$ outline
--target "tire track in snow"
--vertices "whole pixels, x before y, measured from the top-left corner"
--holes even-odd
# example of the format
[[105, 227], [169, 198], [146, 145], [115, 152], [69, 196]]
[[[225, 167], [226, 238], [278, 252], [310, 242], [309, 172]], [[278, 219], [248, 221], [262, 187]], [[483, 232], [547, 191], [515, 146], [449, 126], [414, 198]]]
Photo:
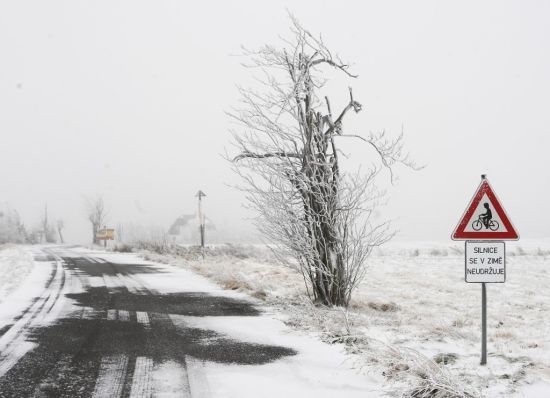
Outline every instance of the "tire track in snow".
[[[99, 329], [95, 329], [86, 331], [86, 336], [78, 350], [69, 354], [63, 354], [43, 377], [39, 383], [35, 391], [35, 397], [67, 396], [71, 397], [84, 395], [89, 396], [96, 383], [95, 377], [90, 380], [86, 375], [92, 375], [99, 371], [101, 365], [100, 361], [93, 363], [86, 359], [89, 353], [97, 343]], [[92, 286], [92, 278], [90, 278], [84, 273], [76, 269], [71, 270], [66, 270], [69, 282], [70, 292], [85, 291]], [[75, 318], [90, 321], [107, 318], [107, 312], [90, 307], [83, 307], [80, 311], [76, 312], [72, 311], [66, 319]], [[61, 259], [56, 252], [51, 254], [60, 258], [64, 264], [71, 265], [67, 259]], [[72, 381], [67, 385], [68, 380]], [[66, 388], [72, 389], [69, 392]], [[98, 281], [94, 279], [97, 285]]]
[[[97, 359], [87, 374], [92, 376], [86, 395], [91, 393], [93, 397], [149, 397], [153, 396], [169, 397], [178, 396], [198, 398], [206, 398], [210, 396], [203, 369], [203, 364], [187, 356], [183, 361], [164, 361], [157, 363], [151, 358], [143, 356], [105, 354]], [[40, 319], [53, 317], [58, 311], [56, 305], [63, 289], [80, 290], [92, 285], [92, 278], [78, 271], [68, 271], [58, 262], [47, 292], [29, 309], [30, 313], [36, 313], [33, 319], [40, 314]], [[83, 307], [77, 316], [82, 319], [108, 318], [116, 322], [134, 322], [138, 325], [149, 330], [157, 328], [176, 328], [168, 314], [149, 313], [144, 311], [130, 311], [118, 309], [112, 302], [109, 310], [100, 311], [92, 307]], [[66, 383], [65, 379], [75, 370], [74, 366], [80, 363], [90, 348], [98, 343], [94, 337], [98, 333], [93, 333], [77, 354], [61, 355], [44, 375], [34, 391], [36, 396], [49, 396]], [[107, 289], [114, 290], [126, 289], [133, 294], [157, 294], [149, 289], [141, 278], [134, 278], [133, 274], [121, 273], [112, 263], [113, 272], [99, 277], [97, 283], [101, 280]], [[101, 263], [100, 261], [90, 262], [90, 266]], [[63, 272], [69, 272], [66, 276]]]
[[[6, 374], [19, 360], [24, 355], [33, 347], [33, 344], [25, 341], [31, 325], [45, 319], [59, 298], [65, 282], [64, 270], [60, 261], [55, 261], [55, 265], [52, 263], [53, 272], [53, 276], [49, 281], [42, 295], [23, 314], [0, 338], [0, 377]], [[56, 291], [52, 290], [57, 287]]]
[[[153, 375], [154, 363], [151, 358], [141, 356], [133, 358], [123, 355], [103, 358], [92, 397], [112, 397], [129, 396], [133, 398], [153, 397]], [[132, 294], [151, 294], [150, 290], [141, 282], [136, 280], [126, 273], [119, 273], [115, 264], [102, 260], [101, 262], [111, 265], [113, 271], [113, 275], [106, 274], [102, 276], [105, 287], [110, 290], [116, 290], [125, 289]], [[133, 321], [130, 311], [124, 310], [108, 309], [106, 315], [108, 320], [117, 321]], [[147, 329], [151, 329], [149, 314], [146, 312], [136, 311], [134, 321]], [[172, 393], [167, 396], [174, 396]]]
[[144, 328], [149, 329], [150, 329], [150, 322], [149, 317], [147, 312], [145, 312], [137, 311], [136, 314], [137, 322], [143, 325]]
[[97, 398], [113, 398], [121, 396], [124, 385], [129, 358], [125, 355], [115, 355], [113, 356], [107, 356], [102, 358], [98, 376], [92, 397]]
[[[149, 358], [150, 366], [146, 375], [138, 372], [138, 359], [136, 359], [136, 369], [132, 381], [132, 385], [137, 382], [139, 386], [143, 383], [150, 384], [153, 395], [135, 395], [135, 397], [147, 397], [151, 396], [160, 397], [205, 398], [210, 398], [211, 394], [201, 365], [191, 357], [186, 356], [182, 364], [174, 361], [170, 361], [159, 363], [155, 363]], [[166, 328], [173, 329], [178, 328], [173, 322], [169, 314], [163, 313], [152, 313], [136, 311], [136, 319], [138, 323], [143, 325], [146, 329]], [[132, 286], [133, 290], [128, 288], [129, 291], [135, 290], [139, 294], [159, 294], [155, 290], [146, 285], [142, 278], [132, 274], [117, 274], [123, 276], [125, 286]], [[188, 358], [192, 368], [191, 372], [189, 371]]]
[[175, 397], [186, 398], [192, 398], [188, 380], [187, 370], [185, 366], [178, 362], [171, 360], [164, 362], [154, 364], [152, 375], [154, 396], [156, 397], [169, 398]]
[[140, 356], [136, 358], [135, 364], [135, 368], [134, 373], [132, 379], [132, 384], [130, 392], [130, 398], [148, 398], [152, 397], [153, 389], [153, 381], [152, 377], [153, 365], [153, 360], [149, 358]]
[[210, 388], [204, 370], [204, 362], [189, 356], [185, 356], [185, 361], [190, 389], [191, 395], [192, 398], [210, 398], [211, 396]]
[[54, 297], [50, 296], [50, 297], [46, 303], [47, 309], [44, 314], [44, 318], [49, 314], [51, 313], [53, 308], [57, 304], [60, 297], [65, 286], [66, 280], [66, 272], [64, 268], [62, 266], [60, 261], [57, 261], [58, 267], [58, 271], [62, 272], [61, 273], [61, 281], [59, 282], [59, 286], [57, 287], [55, 296]]
[[[171, 361], [167, 363], [155, 364], [154, 369], [154, 373], [156, 376], [155, 389], [155, 396], [166, 397], [171, 397], [175, 395], [192, 398], [211, 398], [211, 392], [204, 370], [204, 362], [186, 355], [182, 364]], [[148, 294], [159, 294], [148, 287], [143, 280], [135, 275], [131, 275], [125, 274], [126, 284], [131, 284], [141, 292]], [[158, 326], [166, 328], [177, 328], [169, 314], [159, 313], [153, 313], [152, 319]], [[146, 312], [136, 312], [137, 322], [145, 325], [150, 328], [151, 326], [151, 316]], [[175, 374], [170, 380], [164, 380], [159, 373]], [[166, 384], [172, 385], [169, 392]]]
[[[14, 321], [17, 322], [28, 314], [34, 306], [35, 306], [36, 302], [40, 300], [42, 296], [35, 300], [27, 307], [21, 312], [21, 314], [14, 318]], [[48, 292], [48, 290], [54, 279], [56, 274], [56, 267], [52, 265], [52, 269], [48, 280], [45, 284], [43, 294]], [[4, 329], [4, 333], [2, 333], [2, 335], [8, 330], [12, 327], [14, 326], [14, 324], [6, 326]]]
[[129, 311], [123, 310], [118, 310], [118, 320], [121, 321], [130, 321], [130, 315]]
[[[58, 396], [67, 396], [68, 392], [63, 387], [68, 379], [75, 370], [75, 358], [78, 354], [59, 353], [54, 361], [36, 385], [34, 392], [32, 396], [36, 398]], [[61, 295], [63, 287], [70, 292], [85, 290], [90, 284], [88, 278], [76, 271], [67, 270], [62, 266], [63, 276], [61, 284], [62, 288], [58, 292], [56, 300], [49, 309], [46, 317], [50, 320], [57, 319], [61, 312], [63, 307], [67, 311], [67, 303], [62, 300], [57, 300]], [[101, 313], [90, 307], [84, 307], [82, 310], [75, 313], [69, 304], [69, 311], [66, 315], [72, 318], [76, 315], [76, 318], [91, 320], [96, 319], [101, 316]], [[59, 260], [62, 265], [66, 263], [58, 254], [48, 249], [48, 253]], [[63, 316], [59, 319], [64, 319]], [[56, 307], [54, 311], [51, 310]]]

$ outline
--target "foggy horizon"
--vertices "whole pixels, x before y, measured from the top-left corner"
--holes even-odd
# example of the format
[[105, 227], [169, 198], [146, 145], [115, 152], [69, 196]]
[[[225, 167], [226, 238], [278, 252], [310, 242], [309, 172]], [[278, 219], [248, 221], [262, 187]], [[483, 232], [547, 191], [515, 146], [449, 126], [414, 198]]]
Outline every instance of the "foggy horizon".
[[[404, 132], [405, 148], [424, 169], [416, 171], [396, 166], [397, 184], [390, 185], [388, 172], [382, 172], [377, 183], [388, 190], [388, 202], [376, 217], [394, 220], [398, 240], [448, 240], [478, 185], [482, 174], [486, 174], [522, 239], [549, 238], [550, 215], [542, 209], [550, 201], [548, 157], [550, 115], [547, 111], [550, 89], [549, 3], [533, 1], [444, 4], [436, 1], [379, 3], [341, 2], [260, 3], [249, 1], [184, 4], [177, 2], [150, 3], [141, 1], [88, 4], [84, 2], [10, 3], [0, 4], [0, 42], [2, 64], [0, 78], [0, 135], [3, 144], [0, 159], [0, 209], [7, 205], [18, 211], [28, 230], [37, 226], [47, 203], [50, 220], [64, 219], [67, 243], [91, 243], [91, 227], [85, 215], [85, 198], [102, 195], [109, 210], [108, 226], [115, 227], [120, 224], [167, 229], [178, 216], [196, 213], [198, 189], [205, 191], [204, 207], [206, 215], [217, 226], [222, 241], [255, 242], [259, 240], [248, 219], [254, 215], [243, 208], [244, 194], [233, 187], [240, 182], [223, 155], [236, 155], [230, 143], [231, 122], [225, 113], [238, 103], [237, 85], [254, 86], [252, 70], [242, 67], [241, 45], [253, 50], [265, 44], [279, 45], [290, 29], [287, 7], [313, 35], [320, 35], [360, 77], [351, 80], [326, 74], [330, 81], [323, 90], [337, 101], [336, 110], [345, 105], [348, 85], [363, 108], [361, 113], [350, 115], [343, 127], [348, 133], [361, 135], [384, 130], [393, 138]], [[350, 158], [343, 161], [348, 169], [367, 168], [378, 159], [366, 143], [342, 140], [341, 148]]]

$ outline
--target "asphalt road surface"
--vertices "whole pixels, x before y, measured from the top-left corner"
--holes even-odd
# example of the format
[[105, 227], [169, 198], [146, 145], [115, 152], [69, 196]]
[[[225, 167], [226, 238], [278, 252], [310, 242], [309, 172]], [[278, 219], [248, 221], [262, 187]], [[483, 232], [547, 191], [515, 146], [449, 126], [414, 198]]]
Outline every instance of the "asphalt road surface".
[[248, 301], [201, 291], [188, 291], [177, 293], [161, 293], [147, 283], [149, 278], [163, 272], [163, 268], [141, 263], [122, 264], [106, 261], [101, 255], [62, 248], [52, 248], [33, 253], [38, 267], [48, 267], [49, 276], [45, 285], [33, 293], [35, 297], [12, 323], [0, 329], [0, 397], [149, 397], [153, 396], [209, 398], [209, 387], [201, 372], [202, 363], [209, 362], [233, 364], [265, 364], [297, 354], [294, 350], [283, 346], [259, 344], [234, 340], [211, 330], [188, 326], [173, 319], [179, 315], [199, 317], [258, 316], [261, 312]]

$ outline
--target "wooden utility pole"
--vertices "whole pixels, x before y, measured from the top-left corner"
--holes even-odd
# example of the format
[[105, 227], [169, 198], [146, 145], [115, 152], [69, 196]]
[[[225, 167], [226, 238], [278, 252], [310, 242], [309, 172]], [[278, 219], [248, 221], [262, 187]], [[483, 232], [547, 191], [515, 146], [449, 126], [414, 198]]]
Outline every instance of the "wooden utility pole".
[[205, 242], [205, 218], [202, 211], [202, 197], [206, 197], [206, 194], [200, 190], [199, 190], [195, 196], [198, 197], [198, 216], [200, 235], [201, 244], [201, 248], [204, 248]]

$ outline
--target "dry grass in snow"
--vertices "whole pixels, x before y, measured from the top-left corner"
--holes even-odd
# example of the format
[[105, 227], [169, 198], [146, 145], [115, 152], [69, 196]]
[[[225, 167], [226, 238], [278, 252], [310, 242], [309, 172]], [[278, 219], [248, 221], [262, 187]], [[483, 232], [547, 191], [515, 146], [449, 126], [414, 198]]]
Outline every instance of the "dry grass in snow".
[[147, 254], [148, 259], [187, 267], [209, 278], [225, 288], [245, 292], [259, 299], [282, 314], [286, 323], [300, 330], [318, 333], [326, 342], [344, 344], [357, 368], [365, 372], [383, 374], [388, 381], [383, 388], [392, 396], [445, 398], [454, 397], [500, 397], [519, 396], [532, 385], [542, 385], [535, 391], [543, 391], [550, 386], [550, 251], [541, 241], [525, 245], [507, 244], [507, 283], [488, 285], [488, 363], [486, 367], [479, 366], [480, 336], [480, 285], [464, 283], [463, 243], [449, 245], [429, 243], [393, 244], [379, 250], [371, 257], [367, 276], [357, 291], [348, 311], [338, 308], [329, 309], [312, 305], [306, 298], [301, 275], [294, 270], [277, 265], [268, 248], [221, 246], [207, 248], [203, 257], [198, 249], [182, 248], [172, 255]]

